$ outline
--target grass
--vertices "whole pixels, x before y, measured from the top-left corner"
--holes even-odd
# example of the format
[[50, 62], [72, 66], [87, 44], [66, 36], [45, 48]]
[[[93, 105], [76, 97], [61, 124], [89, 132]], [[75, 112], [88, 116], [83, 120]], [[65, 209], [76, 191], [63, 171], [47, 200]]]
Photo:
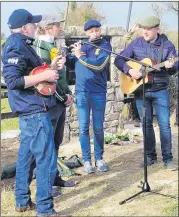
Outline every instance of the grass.
[[[7, 119], [1, 120], [1, 132], [9, 131], [10, 130], [17, 130], [19, 129], [18, 118], [10, 118], [12, 119]], [[10, 106], [9, 105], [8, 100], [6, 97], [5, 99], [1, 99], [1, 113], [10, 112], [11, 112]]]
[[[106, 146], [104, 157], [107, 161], [111, 169], [108, 173], [85, 175], [82, 172], [82, 176], [74, 176], [70, 178], [75, 181], [79, 181], [79, 185], [74, 188], [61, 188], [62, 196], [54, 201], [55, 209], [64, 215], [70, 214], [73, 216], [177, 216], [178, 210], [177, 200], [150, 193], [142, 194], [124, 205], [120, 206], [118, 202], [138, 192], [140, 189], [137, 188], [139, 182], [143, 177], [143, 169], [137, 168], [142, 156], [139, 145], [134, 144], [133, 146]], [[177, 196], [178, 188], [178, 173], [175, 171], [167, 171], [163, 168], [163, 164], [162, 162], [149, 169], [149, 183], [154, 191], [158, 191], [160, 193]], [[14, 210], [14, 203], [15, 201], [13, 192], [6, 188], [1, 191], [1, 207], [2, 216], [35, 216], [35, 211], [30, 211], [23, 213], [16, 213]], [[72, 153], [79, 153], [80, 148], [78, 140], [71, 142], [73, 149]], [[34, 202], [36, 188], [34, 179], [31, 186], [32, 199]], [[69, 149], [63, 145], [61, 148], [64, 155], [70, 156]], [[177, 141], [173, 144], [178, 148]], [[11, 149], [8, 150], [7, 155], [9, 154]], [[157, 139], [160, 132], [157, 132]], [[157, 149], [159, 144], [157, 143]]]
[[178, 216], [178, 203], [176, 202], [174, 202], [170, 204], [164, 209], [164, 215], [167, 216]]

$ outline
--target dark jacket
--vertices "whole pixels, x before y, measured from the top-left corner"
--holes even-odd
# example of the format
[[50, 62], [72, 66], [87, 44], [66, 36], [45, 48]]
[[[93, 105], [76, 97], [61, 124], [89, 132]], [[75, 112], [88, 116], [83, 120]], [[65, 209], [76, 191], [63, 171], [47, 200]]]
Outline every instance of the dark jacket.
[[19, 33], [11, 34], [4, 45], [2, 56], [3, 68], [3, 76], [7, 85], [8, 91], [8, 97], [9, 103], [13, 113], [17, 113], [19, 115], [25, 115], [38, 112], [45, 111], [49, 108], [51, 108], [56, 105], [55, 96], [51, 96], [45, 97], [37, 93], [35, 89], [32, 87], [24, 89], [25, 83], [24, 76], [28, 76], [31, 71], [36, 67], [42, 65], [42, 60], [38, 56], [31, 46], [33, 39]]
[[[70, 67], [74, 61], [75, 66], [76, 80], [75, 91], [89, 92], [100, 93], [106, 92], [107, 82], [107, 75], [109, 72], [109, 66], [110, 52], [107, 52], [99, 48], [97, 48], [91, 45], [85, 44], [83, 44], [81, 49], [81, 53], [82, 55], [79, 59], [75, 57], [76, 56], [72, 54], [67, 56], [67, 67], [71, 68]], [[112, 49], [110, 44], [107, 40], [103, 39], [97, 44], [94, 44], [102, 48], [104, 48], [111, 51]]]
[[[176, 51], [174, 46], [168, 39], [166, 35], [162, 34], [163, 35], [158, 35], [158, 36], [157, 40], [153, 43], [152, 43], [145, 41], [143, 37], [140, 37], [136, 39], [131, 43], [129, 44], [127, 48], [123, 50], [120, 54], [127, 57], [133, 58], [136, 60], [140, 61], [144, 59], [145, 58], [149, 58], [157, 63], [159, 59], [159, 49], [162, 43], [163, 45], [162, 54], [160, 63], [161, 62], [163, 62], [174, 56], [175, 57], [177, 56]], [[167, 88], [169, 80], [169, 75], [176, 73], [178, 67], [178, 63], [176, 63], [174, 67], [170, 69], [165, 69], [165, 67], [164, 67], [159, 71], [153, 71], [150, 73], [148, 73], [152, 75], [152, 83], [150, 84], [146, 84], [146, 89], [154, 91]], [[123, 57], [117, 56], [114, 63], [116, 67], [122, 71], [124, 73], [128, 74], [128, 72], [130, 68], [127, 64]]]

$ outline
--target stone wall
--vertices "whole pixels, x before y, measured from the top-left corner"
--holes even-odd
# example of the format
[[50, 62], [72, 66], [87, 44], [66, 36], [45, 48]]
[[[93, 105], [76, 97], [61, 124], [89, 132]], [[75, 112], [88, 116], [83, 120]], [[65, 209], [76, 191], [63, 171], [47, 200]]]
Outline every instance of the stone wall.
[[[104, 127], [105, 133], [116, 133], [122, 125], [122, 121], [123, 99], [123, 94], [120, 88], [119, 77], [120, 73], [118, 69], [113, 65], [116, 55], [112, 54], [110, 61], [110, 80], [107, 84], [107, 100], [106, 105], [105, 118]], [[64, 134], [64, 138], [63, 142], [68, 142], [74, 137], [78, 136], [79, 134], [78, 120], [76, 108], [74, 102], [72, 106], [67, 108], [66, 121]], [[122, 28], [113, 27], [109, 28], [105, 26], [102, 30], [102, 36], [111, 36], [111, 44], [114, 52], [118, 54], [123, 47], [124, 49], [124, 42], [121, 40], [125, 32]], [[65, 32], [65, 36], [57, 41], [57, 45], [60, 49], [60, 45], [64, 45], [65, 41], [64, 37], [84, 37], [85, 35], [82, 27], [68, 27]], [[70, 86], [70, 87], [74, 95], [74, 86]], [[92, 128], [90, 124], [90, 134], [92, 137]]]

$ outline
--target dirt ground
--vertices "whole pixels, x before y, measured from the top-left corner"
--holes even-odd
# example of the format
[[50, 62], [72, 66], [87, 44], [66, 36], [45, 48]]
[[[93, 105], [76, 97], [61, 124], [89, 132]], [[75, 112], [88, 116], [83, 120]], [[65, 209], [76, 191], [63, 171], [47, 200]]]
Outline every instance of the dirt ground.
[[[74, 216], [168, 216], [167, 210], [174, 206], [176, 209], [177, 200], [151, 193], [143, 193], [132, 200], [123, 205], [119, 205], [119, 202], [136, 193], [141, 190], [138, 186], [143, 179], [144, 174], [143, 169], [139, 167], [139, 165], [143, 158], [143, 142], [136, 144], [132, 143], [128, 143], [125, 145], [105, 145], [104, 159], [110, 165], [110, 171], [105, 173], [97, 173], [89, 175], [84, 175], [82, 168], [78, 168], [77, 172], [83, 174], [80, 176], [74, 176], [70, 177], [70, 180], [78, 181], [79, 185], [74, 188], [61, 188], [62, 196], [54, 201], [55, 205], [55, 209], [63, 214], [70, 214]], [[157, 142], [158, 164], [148, 168], [148, 181], [151, 189], [159, 193], [178, 196], [178, 171], [169, 171], [164, 169], [160, 150], [159, 131], [157, 125], [155, 128]], [[1, 183], [2, 188], [1, 197], [1, 216], [34, 216], [35, 212], [34, 211], [22, 213], [21, 215], [14, 211], [14, 195], [11, 188], [14, 178], [6, 180]], [[15, 162], [19, 143], [18, 139], [4, 139], [1, 144], [1, 165], [8, 165]], [[60, 149], [60, 156], [65, 156], [69, 157], [75, 154], [82, 156], [78, 139], [75, 139], [67, 144], [62, 145]], [[173, 148], [174, 162], [178, 164], [178, 127], [172, 127], [172, 134]], [[35, 199], [35, 181], [33, 181], [31, 185], [32, 191], [32, 199]], [[93, 144], [92, 146], [92, 153], [93, 151]]]

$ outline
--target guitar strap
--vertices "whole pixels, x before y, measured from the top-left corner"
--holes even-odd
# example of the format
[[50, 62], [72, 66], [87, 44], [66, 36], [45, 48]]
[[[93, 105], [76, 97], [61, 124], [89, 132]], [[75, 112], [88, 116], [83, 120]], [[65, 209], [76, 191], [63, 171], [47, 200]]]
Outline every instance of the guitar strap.
[[163, 40], [161, 44], [161, 46], [160, 44], [158, 55], [158, 59], [157, 63], [161, 63], [162, 59], [163, 47]]

